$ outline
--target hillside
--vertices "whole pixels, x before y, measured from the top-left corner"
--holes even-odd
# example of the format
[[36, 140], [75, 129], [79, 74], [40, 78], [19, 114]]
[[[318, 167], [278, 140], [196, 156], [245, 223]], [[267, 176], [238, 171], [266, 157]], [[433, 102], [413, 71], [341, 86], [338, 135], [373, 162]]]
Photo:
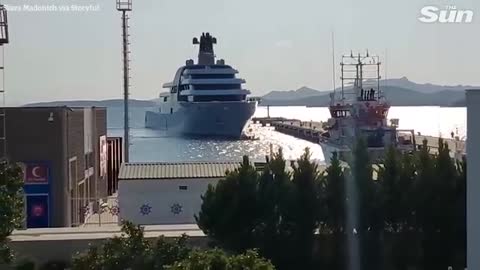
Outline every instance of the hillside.
[[[25, 105], [26, 106], [41, 107], [58, 106], [81, 107], [89, 106], [102, 107], [119, 107], [123, 106], [123, 99], [111, 99], [109, 100], [103, 100], [97, 101], [91, 100], [69, 101], [59, 101], [47, 102], [33, 103]], [[155, 102], [147, 100], [137, 100], [133, 99], [129, 101], [130, 107], [151, 107], [155, 106]]]
[[[480, 88], [473, 86], [446, 86], [430, 84], [417, 84], [404, 77], [399, 79], [390, 79], [386, 81], [382, 81], [380, 85], [387, 85], [382, 88], [386, 96], [393, 106], [465, 106], [465, 89]], [[330, 90], [324, 91], [316, 90], [305, 86], [296, 90], [280, 91], [273, 91], [263, 96], [260, 106], [302, 106], [319, 107], [328, 106], [330, 99]], [[91, 100], [69, 101], [61, 101], [34, 103], [25, 106], [68, 106], [73, 107], [80, 106], [115, 107], [119, 107], [123, 106], [123, 99], [112, 99], [97, 101]], [[129, 106], [136, 107], [152, 107], [156, 106], [156, 99], [150, 100], [138, 100], [132, 99]]]
[[273, 91], [262, 97], [263, 99], [274, 100], [289, 100], [293, 97], [298, 99], [310, 97], [319, 95], [319, 91], [317, 90], [306, 87], [302, 87], [296, 90], [284, 91]]
[[[404, 77], [399, 79], [391, 79], [381, 82], [381, 85], [387, 85], [382, 88], [386, 96], [393, 106], [464, 106], [465, 102], [465, 89], [474, 88], [479, 88], [472, 86], [446, 86], [430, 84], [419, 84], [410, 81]], [[261, 105], [266, 106], [268, 105], [273, 106], [328, 106], [330, 100], [329, 95], [329, 91], [321, 91], [305, 87], [303, 87], [295, 91], [273, 91], [262, 97]], [[341, 91], [338, 87], [336, 91]], [[298, 95], [299, 91], [303, 95]]]
[[460, 85], [454, 86], [440, 85], [430, 84], [432, 83], [421, 84], [410, 81], [405, 77], [397, 79], [387, 79], [386, 81], [382, 81], [383, 85], [393, 86], [401, 88], [410, 89], [422, 93], [430, 94], [431, 93], [436, 93], [444, 91], [465, 91], [465, 89], [478, 88], [478, 87], [467, 85]]

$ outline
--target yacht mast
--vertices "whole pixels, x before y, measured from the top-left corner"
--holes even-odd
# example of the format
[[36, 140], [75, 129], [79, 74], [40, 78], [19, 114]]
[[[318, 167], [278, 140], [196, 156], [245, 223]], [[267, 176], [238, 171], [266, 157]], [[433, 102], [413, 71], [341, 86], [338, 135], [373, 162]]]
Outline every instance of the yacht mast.
[[197, 45], [198, 44], [199, 45], [198, 64], [201, 65], [214, 65], [215, 63], [215, 57], [213, 45], [214, 44], [218, 43], [217, 42], [216, 38], [212, 36], [207, 32], [208, 33], [202, 33], [202, 36], [200, 37], [200, 41], [196, 38], [193, 39], [193, 44]]

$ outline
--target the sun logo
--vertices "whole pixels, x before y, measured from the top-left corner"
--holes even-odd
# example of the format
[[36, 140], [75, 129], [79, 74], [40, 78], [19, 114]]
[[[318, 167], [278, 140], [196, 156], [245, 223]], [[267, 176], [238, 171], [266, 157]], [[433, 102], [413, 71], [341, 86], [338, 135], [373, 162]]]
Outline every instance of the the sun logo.
[[420, 21], [426, 23], [470, 23], [473, 21], [474, 13], [472, 10], [460, 10], [455, 6], [446, 6], [445, 9], [441, 9], [435, 6], [424, 6], [420, 11], [422, 16], [417, 19]]

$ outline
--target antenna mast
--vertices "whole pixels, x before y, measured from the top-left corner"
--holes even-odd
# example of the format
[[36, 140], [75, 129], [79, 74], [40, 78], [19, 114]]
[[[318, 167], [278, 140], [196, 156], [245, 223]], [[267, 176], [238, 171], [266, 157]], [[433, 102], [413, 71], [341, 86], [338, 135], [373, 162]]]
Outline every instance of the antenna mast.
[[129, 45], [128, 36], [129, 38], [128, 29], [128, 19], [127, 11], [132, 11], [132, 0], [117, 0], [117, 10], [122, 12], [122, 22], [123, 54], [123, 75], [124, 97], [124, 162], [129, 162], [129, 145], [130, 147], [129, 138], [129, 85], [129, 78], [130, 80], [129, 71], [129, 54], [130, 52], [128, 47]]
[[332, 44], [332, 73], [333, 79], [332, 77], [333, 83], [333, 90], [335, 96], [336, 89], [336, 85], [335, 81], [336, 77], [335, 66], [335, 47], [334, 34], [333, 29], [331, 34]]
[[388, 50], [386, 47], [385, 52], [385, 73], [384, 78], [385, 76], [384, 81], [384, 87], [387, 87], [387, 80], [388, 76], [387, 78], [388, 73], [387, 72], [388, 64], [387, 60], [388, 60], [387, 56], [388, 58]]

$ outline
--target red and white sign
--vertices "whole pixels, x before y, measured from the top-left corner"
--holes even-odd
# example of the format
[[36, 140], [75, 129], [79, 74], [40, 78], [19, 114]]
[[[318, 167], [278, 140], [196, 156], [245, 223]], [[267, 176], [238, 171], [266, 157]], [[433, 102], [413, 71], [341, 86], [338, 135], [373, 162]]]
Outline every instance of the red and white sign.
[[26, 164], [25, 167], [25, 177], [24, 179], [26, 184], [35, 184], [40, 183], [44, 184], [48, 183], [48, 166], [47, 166], [43, 164]]

